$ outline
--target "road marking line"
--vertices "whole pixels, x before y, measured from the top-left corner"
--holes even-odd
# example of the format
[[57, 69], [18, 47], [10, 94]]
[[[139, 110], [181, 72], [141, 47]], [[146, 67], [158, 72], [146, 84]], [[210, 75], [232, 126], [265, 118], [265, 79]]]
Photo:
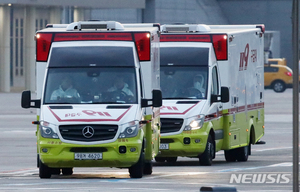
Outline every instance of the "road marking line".
[[263, 166], [252, 167], [240, 168], [225, 169], [216, 171], [217, 172], [233, 172], [240, 171], [251, 170], [260, 169], [274, 167], [283, 167], [292, 166], [292, 163], [288, 162], [284, 162], [284, 163], [275, 164]]
[[[276, 148], [272, 148], [260, 149], [253, 149], [250, 151], [255, 152], [261, 152], [265, 151], [280, 150], [287, 149], [291, 149], [294, 147], [280, 147]], [[218, 155], [224, 155], [224, 150], [220, 151], [219, 151], [215, 154]]]
[[253, 150], [253, 151], [260, 152], [264, 151], [277, 150], [287, 149], [291, 149], [294, 147], [280, 147], [278, 148], [270, 148], [257, 150]]
[[31, 172], [35, 172], [39, 169], [35, 168], [29, 168], [27, 169], [16, 170], [4, 171], [0, 172], [0, 175], [9, 175], [18, 174]]
[[[200, 175], [210, 173], [208, 172], [174, 172], [176, 173], [164, 175], [154, 176], [147, 177], [147, 179], [154, 179], [164, 177], [180, 176], [185, 175]], [[164, 172], [155, 172], [155, 174], [162, 174], [166, 172]]]

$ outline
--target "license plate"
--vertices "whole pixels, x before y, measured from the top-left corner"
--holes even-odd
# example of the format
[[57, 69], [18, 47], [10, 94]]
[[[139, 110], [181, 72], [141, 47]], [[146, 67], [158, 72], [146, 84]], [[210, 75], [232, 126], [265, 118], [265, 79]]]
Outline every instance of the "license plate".
[[165, 150], [169, 149], [169, 144], [167, 143], [161, 143], [159, 149], [164, 149]]
[[101, 161], [102, 157], [102, 153], [75, 153], [74, 158], [76, 160], [98, 160], [100, 159]]

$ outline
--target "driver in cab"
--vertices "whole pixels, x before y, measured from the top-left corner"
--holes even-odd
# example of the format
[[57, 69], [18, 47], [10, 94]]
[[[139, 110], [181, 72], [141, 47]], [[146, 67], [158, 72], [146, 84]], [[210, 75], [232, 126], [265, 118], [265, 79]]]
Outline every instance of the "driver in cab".
[[197, 98], [204, 98], [205, 96], [206, 91], [204, 87], [204, 84], [205, 80], [203, 75], [199, 74], [198, 73], [195, 77], [194, 75], [193, 82], [193, 88], [199, 92], [197, 93], [193, 92], [192, 94], [195, 94]]

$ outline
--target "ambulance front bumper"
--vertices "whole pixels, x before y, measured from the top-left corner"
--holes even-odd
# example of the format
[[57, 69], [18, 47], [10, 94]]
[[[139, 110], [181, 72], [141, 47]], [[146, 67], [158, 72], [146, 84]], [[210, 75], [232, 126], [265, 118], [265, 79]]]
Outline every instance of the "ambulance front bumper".
[[193, 134], [197, 132], [189, 131], [184, 131], [183, 133], [176, 135], [166, 136], [162, 136], [161, 138], [160, 147], [160, 151], [159, 155], [156, 156], [159, 157], [171, 157], [180, 156], [185, 157], [183, 156], [190, 157], [197, 157], [205, 151], [205, 149], [207, 141], [207, 134], [203, 131], [201, 135], [197, 134]]
[[138, 134], [138, 136], [131, 138], [118, 139], [114, 142], [110, 143], [95, 145], [84, 145], [64, 143], [57, 139], [49, 139], [41, 138], [38, 143], [38, 148], [39, 156], [42, 162], [49, 167], [56, 168], [86, 167], [117, 167], [124, 168], [129, 167], [136, 163], [139, 159], [142, 146], [143, 139], [142, 134]]

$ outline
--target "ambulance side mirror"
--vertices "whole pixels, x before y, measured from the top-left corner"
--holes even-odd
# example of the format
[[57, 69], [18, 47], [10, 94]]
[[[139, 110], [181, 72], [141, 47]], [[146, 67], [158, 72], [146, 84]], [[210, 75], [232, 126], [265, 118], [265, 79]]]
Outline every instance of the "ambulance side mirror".
[[218, 102], [220, 102], [224, 103], [229, 102], [229, 88], [227, 87], [221, 87], [221, 95], [211, 95], [211, 103]]
[[[31, 92], [28, 90], [22, 92], [21, 103], [22, 108], [40, 108], [40, 102], [41, 104], [40, 100], [31, 100]], [[30, 104], [33, 103], [33, 105]]]
[[162, 105], [162, 94], [161, 90], [153, 90], [152, 93], [152, 99], [142, 99], [141, 104], [142, 109], [143, 107], [147, 107], [151, 106], [156, 107], [161, 107]]
[[229, 94], [229, 88], [227, 87], [221, 87], [221, 102], [224, 103], [229, 102], [229, 97], [230, 99]]
[[152, 92], [153, 96], [152, 99], [153, 97], [152, 101], [153, 99], [153, 107], [161, 107], [162, 105], [162, 94], [161, 90], [153, 90]]

